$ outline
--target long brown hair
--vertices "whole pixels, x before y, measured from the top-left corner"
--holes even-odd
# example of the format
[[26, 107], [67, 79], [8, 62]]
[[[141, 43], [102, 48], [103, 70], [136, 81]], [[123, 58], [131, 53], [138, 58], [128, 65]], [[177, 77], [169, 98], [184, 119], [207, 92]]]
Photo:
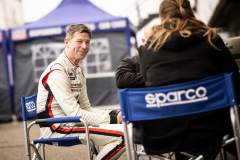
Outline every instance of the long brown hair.
[[215, 28], [211, 28], [207, 26], [201, 21], [195, 18], [194, 14], [191, 8], [189, 0], [164, 0], [161, 4], [159, 8], [159, 17], [160, 17], [162, 21], [160, 25], [157, 25], [153, 26], [152, 31], [153, 37], [150, 41], [149, 49], [153, 48], [154, 51], [158, 50], [164, 45], [166, 41], [170, 40], [172, 32], [178, 32], [180, 33], [182, 37], [190, 37], [192, 33], [191, 31], [193, 30], [197, 30], [198, 31], [203, 32], [203, 36], [206, 36], [208, 41], [214, 48], [219, 49], [212, 43], [212, 39], [214, 39], [218, 36], [216, 32], [220, 29]]

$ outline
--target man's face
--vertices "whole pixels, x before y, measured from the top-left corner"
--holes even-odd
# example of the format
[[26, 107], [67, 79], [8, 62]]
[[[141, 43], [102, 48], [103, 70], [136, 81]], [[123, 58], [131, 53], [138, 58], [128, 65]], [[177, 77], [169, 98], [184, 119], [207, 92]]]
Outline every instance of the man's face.
[[151, 28], [146, 28], [144, 31], [144, 38], [142, 38], [143, 45], [145, 45], [146, 44], [148, 39], [151, 35], [151, 31], [152, 33]]
[[71, 55], [71, 56], [74, 60], [79, 61], [83, 59], [84, 59], [87, 54], [89, 50], [90, 40], [90, 35], [87, 33], [81, 33], [75, 32], [73, 37], [71, 41], [69, 41], [66, 39], [65, 38], [65, 43], [68, 48], [69, 46], [69, 51]]
[[146, 43], [146, 39], [144, 38], [142, 38], [142, 42], [144, 46]]

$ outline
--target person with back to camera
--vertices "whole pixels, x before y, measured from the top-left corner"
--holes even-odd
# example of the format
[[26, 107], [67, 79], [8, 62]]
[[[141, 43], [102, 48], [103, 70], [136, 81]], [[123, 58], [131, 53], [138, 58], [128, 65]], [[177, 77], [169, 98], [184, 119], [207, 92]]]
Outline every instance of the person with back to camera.
[[[161, 19], [161, 24], [153, 26], [153, 34], [148, 40], [145, 46], [141, 46], [138, 50], [140, 58], [140, 68], [146, 87], [163, 86], [187, 82], [204, 78], [223, 73], [228, 73], [233, 72], [233, 78], [238, 101], [240, 101], [240, 78], [237, 65], [233, 57], [221, 38], [217, 34], [218, 29], [211, 28], [207, 26], [201, 21], [196, 19], [191, 8], [189, 0], [165, 0], [160, 4], [159, 11], [159, 15]], [[168, 118], [155, 121], [140, 122], [143, 128], [143, 144], [147, 153], [152, 154], [160, 154], [164, 152], [190, 150], [194, 148], [207, 159], [214, 159], [220, 151], [223, 136], [228, 133], [232, 133], [232, 127], [229, 114], [229, 108], [181, 117]], [[177, 153], [176, 158], [183, 159]], [[228, 151], [235, 152], [235, 148]], [[213, 151], [211, 153], [207, 152], [209, 150]]]
[[[65, 45], [65, 49], [61, 55], [56, 60], [51, 63], [43, 73], [39, 81], [37, 103], [37, 111], [39, 119], [47, 118], [64, 117], [79, 116], [86, 121], [89, 126], [90, 138], [97, 146], [104, 146], [96, 157], [96, 160], [109, 159], [117, 159], [125, 152], [125, 145], [123, 137], [123, 128], [121, 124], [121, 112], [113, 110], [103, 110], [91, 108], [86, 89], [86, 80], [82, 68], [78, 65], [80, 60], [84, 59], [89, 50], [91, 34], [91, 30], [84, 24], [74, 24], [69, 26], [66, 32], [66, 37], [64, 41]], [[73, 137], [74, 136], [85, 137], [85, 130], [81, 124], [73, 123], [62, 123], [60, 124], [54, 124], [50, 126], [46, 125], [40, 125], [41, 135], [45, 138]], [[81, 142], [85, 145], [85, 140]]]

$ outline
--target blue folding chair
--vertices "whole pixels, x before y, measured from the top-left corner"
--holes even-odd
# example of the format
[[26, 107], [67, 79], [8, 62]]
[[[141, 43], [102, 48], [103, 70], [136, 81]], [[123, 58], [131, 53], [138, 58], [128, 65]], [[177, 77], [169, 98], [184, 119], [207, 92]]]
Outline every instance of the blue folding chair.
[[[93, 156], [93, 154], [98, 154], [94, 144], [93, 141], [90, 141], [89, 136], [89, 131], [88, 126], [84, 120], [78, 116], [79, 117], [67, 117], [53, 118], [41, 119], [37, 119], [37, 106], [36, 102], [37, 98], [37, 94], [27, 97], [21, 96], [22, 109], [23, 123], [24, 127], [25, 143], [27, 159], [31, 160], [31, 152], [30, 147], [32, 147], [34, 151], [33, 159], [37, 158], [41, 160], [45, 160], [45, 150], [44, 148], [45, 144], [57, 146], [67, 146], [65, 147], [81, 144], [81, 140], [82, 140], [86, 141], [87, 145], [88, 155], [88, 160], [92, 160]], [[32, 143], [30, 143], [30, 139], [29, 132], [32, 126], [36, 124], [50, 124], [48, 125], [55, 123], [67, 123], [70, 122], [82, 122], [84, 125], [86, 134], [86, 138], [78, 137], [73, 137], [55, 138], [51, 138], [43, 139], [41, 136], [39, 139], [35, 140], [34, 139]], [[27, 121], [33, 119], [37, 120], [32, 121], [27, 127]], [[41, 157], [38, 151], [41, 145], [42, 156]]]
[[[235, 141], [238, 157], [240, 157], [240, 152], [239, 109], [235, 93], [234, 86], [232, 79], [232, 73], [228, 74], [222, 74], [186, 83], [166, 86], [145, 88], [127, 89], [118, 90], [119, 99], [122, 113], [122, 117], [124, 129], [124, 134], [128, 160], [136, 160], [138, 155], [146, 155], [146, 153], [137, 150], [133, 141], [133, 122], [158, 119], [169, 118], [178, 116], [182, 116], [205, 112], [219, 109], [223, 108], [230, 107], [230, 115], [234, 133], [234, 137], [226, 140], [224, 137], [223, 145], [225, 145]], [[151, 157], [156, 157], [162, 159], [167, 159], [171, 157], [147, 155]], [[202, 159], [204, 158], [201, 154], [198, 158], [191, 155], [190, 156], [195, 159]], [[178, 95], [178, 99], [172, 100], [177, 97], [173, 97]], [[128, 120], [129, 124], [126, 124]], [[189, 155], [187, 152], [185, 155]]]

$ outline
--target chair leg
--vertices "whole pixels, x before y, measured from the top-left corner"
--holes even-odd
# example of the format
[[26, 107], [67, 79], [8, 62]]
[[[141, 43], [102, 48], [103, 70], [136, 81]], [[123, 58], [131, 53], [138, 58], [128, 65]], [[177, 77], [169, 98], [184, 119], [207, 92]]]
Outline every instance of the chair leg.
[[90, 154], [95, 154], [97, 156], [98, 155], [98, 151], [95, 146], [95, 142], [94, 144], [93, 140], [90, 139], [91, 144], [90, 142], [91, 148], [92, 153]]
[[225, 150], [221, 149], [219, 154], [219, 158], [220, 160], [224, 160], [223, 157], [222, 151], [223, 153], [224, 151]]
[[169, 153], [167, 158], [170, 159], [171, 159], [171, 158], [174, 154], [174, 152], [171, 152]]
[[232, 124], [234, 133], [235, 140], [237, 153], [238, 157], [239, 160], [240, 158], [240, 138], [239, 127], [240, 127], [239, 123], [239, 119], [238, 112], [239, 114], [238, 106], [234, 106], [234, 108], [232, 107], [230, 108], [230, 112]]
[[39, 153], [38, 150], [34, 145], [35, 144], [31, 144], [30, 142], [30, 145], [36, 154], [38, 159], [41, 160], [42, 160], [42, 158]]
[[[36, 146], [36, 148], [38, 151], [41, 146], [41, 150], [43, 153], [43, 148], [42, 148], [44, 144], [40, 143], [39, 142]], [[34, 153], [32, 159], [32, 160], [36, 160], [37, 156], [35, 152]], [[45, 157], [44, 158], [42, 153], [42, 159], [45, 160]], [[39, 139], [43, 139], [42, 135]], [[45, 154], [43, 155], [45, 156]]]
[[45, 144], [42, 144], [41, 147], [41, 151], [42, 159], [45, 160]]
[[81, 121], [84, 125], [86, 134], [86, 138], [85, 139], [87, 144], [88, 158], [90, 160], [92, 160], [91, 156], [90, 145], [89, 131], [89, 129], [87, 124], [82, 118]]
[[203, 160], [205, 158], [201, 155], [199, 156], [194, 160]]
[[27, 160], [31, 160], [31, 154], [30, 145], [29, 136], [27, 130], [27, 122], [25, 121], [23, 121], [24, 129], [25, 143], [26, 152]]
[[[92, 160], [91, 151], [90, 150], [90, 146], [89, 133], [86, 133], [86, 137], [87, 147], [89, 160]], [[86, 132], [89, 132], [87, 130], [86, 128]]]
[[190, 154], [186, 152], [179, 152], [182, 154], [189, 157], [194, 159], [197, 158], [195, 155]]
[[227, 160], [227, 154], [225, 150], [223, 148], [223, 154], [224, 160]]
[[[137, 144], [133, 143], [133, 139], [132, 141], [133, 145], [132, 143], [133, 147], [133, 152], [135, 160], [137, 156], [138, 158], [137, 152], [136, 154], [137, 148]], [[132, 132], [132, 134], [133, 134], [133, 133]]]
[[129, 138], [129, 143], [131, 154], [130, 152], [131, 158], [133, 160], [135, 160], [137, 156], [135, 148], [135, 144], [133, 142], [133, 123], [129, 123], [128, 126], [129, 136], [128, 134]]
[[[41, 143], [38, 143], [36, 146], [36, 148], [38, 151], [41, 146]], [[37, 156], [35, 152], [34, 153], [32, 159], [32, 160], [36, 160]]]
[[127, 158], [127, 160], [131, 160], [131, 156], [130, 153], [131, 155], [129, 140], [129, 136], [128, 132], [127, 123], [125, 122], [123, 122], [124, 133], [124, 137], [126, 146]]

